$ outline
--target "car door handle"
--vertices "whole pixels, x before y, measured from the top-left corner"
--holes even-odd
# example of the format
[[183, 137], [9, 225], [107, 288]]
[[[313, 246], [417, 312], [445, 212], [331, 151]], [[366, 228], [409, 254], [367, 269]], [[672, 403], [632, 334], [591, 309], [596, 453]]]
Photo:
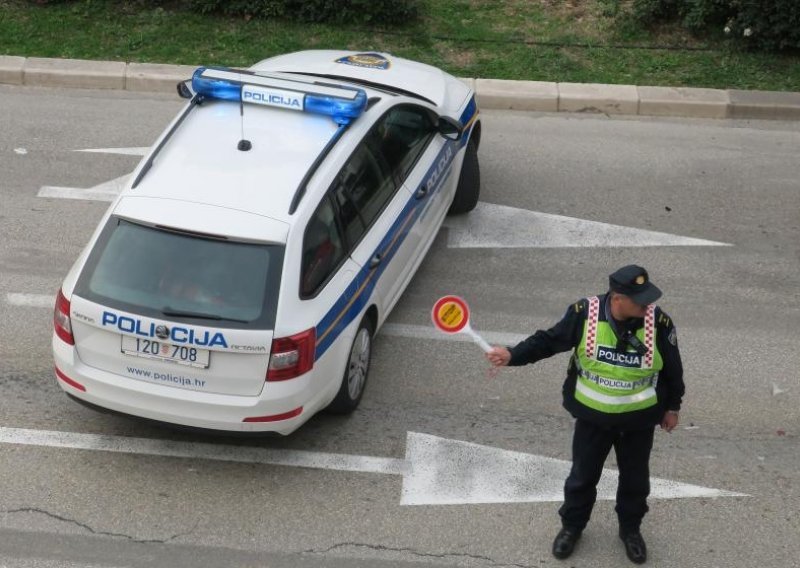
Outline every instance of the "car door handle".
[[383, 259], [383, 255], [381, 254], [375, 254], [370, 260], [368, 264], [369, 269], [373, 269], [380, 265]]
[[427, 196], [428, 192], [428, 188], [425, 186], [420, 186], [420, 188], [416, 191], [415, 195], [414, 195], [417, 200], [422, 199]]

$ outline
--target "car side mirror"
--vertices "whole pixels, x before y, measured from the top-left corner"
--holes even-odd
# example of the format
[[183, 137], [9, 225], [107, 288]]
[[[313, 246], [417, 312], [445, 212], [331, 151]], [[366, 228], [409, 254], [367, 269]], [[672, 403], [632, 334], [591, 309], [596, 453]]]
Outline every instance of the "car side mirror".
[[437, 123], [437, 130], [440, 135], [450, 140], [457, 141], [461, 138], [463, 131], [463, 126], [461, 122], [450, 117], [444, 116], [439, 116]]
[[194, 96], [191, 86], [191, 79], [186, 81], [182, 81], [177, 83], [177, 90], [178, 94], [181, 98], [190, 99]]

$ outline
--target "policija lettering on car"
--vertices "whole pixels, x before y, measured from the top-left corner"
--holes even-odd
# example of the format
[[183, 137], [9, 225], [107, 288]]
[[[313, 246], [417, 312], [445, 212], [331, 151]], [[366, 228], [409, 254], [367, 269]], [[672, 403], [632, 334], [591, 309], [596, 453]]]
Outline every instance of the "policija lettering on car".
[[442, 174], [450, 164], [453, 156], [453, 144], [448, 144], [444, 150], [444, 152], [438, 162], [435, 170], [431, 174], [425, 184], [427, 192], [430, 193], [437, 184]]
[[[188, 343], [194, 345], [208, 347], [218, 346], [228, 348], [228, 343], [222, 333], [205, 331], [197, 334], [194, 329], [174, 326], [169, 329], [168, 336], [171, 342], [181, 344]], [[104, 310], [101, 325], [115, 327], [120, 331], [145, 337], [161, 337], [155, 332], [158, 326], [154, 323], [147, 324], [136, 318], [118, 315]]]

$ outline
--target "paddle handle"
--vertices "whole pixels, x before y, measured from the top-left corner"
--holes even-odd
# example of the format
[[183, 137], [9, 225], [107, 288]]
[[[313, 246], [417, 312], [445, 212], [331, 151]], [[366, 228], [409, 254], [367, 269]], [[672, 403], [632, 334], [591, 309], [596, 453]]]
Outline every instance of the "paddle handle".
[[473, 330], [469, 327], [466, 327], [464, 330], [472, 339], [485, 353], [489, 353], [492, 349], [490, 345], [479, 335]]

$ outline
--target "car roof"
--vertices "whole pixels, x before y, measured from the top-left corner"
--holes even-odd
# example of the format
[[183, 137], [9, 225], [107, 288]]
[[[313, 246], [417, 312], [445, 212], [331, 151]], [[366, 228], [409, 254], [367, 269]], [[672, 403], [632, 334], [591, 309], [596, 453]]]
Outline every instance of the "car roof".
[[289, 72], [348, 78], [412, 92], [430, 101], [437, 106], [444, 106], [447, 100], [448, 88], [453, 78], [438, 68], [425, 64], [397, 57], [387, 53], [346, 51], [342, 50], [308, 50], [273, 57], [261, 61], [249, 68], [254, 71]]
[[[192, 110], [155, 157], [151, 168], [135, 188], [128, 190], [129, 195], [160, 198], [205, 204], [253, 213], [288, 222], [290, 204], [304, 176], [337, 130], [337, 124], [327, 116], [256, 105], [241, 105], [237, 102], [208, 100]], [[253, 144], [248, 151], [239, 150], [238, 145], [243, 136]]]
[[[162, 137], [137, 171], [132, 184], [122, 195], [162, 199], [175, 218], [174, 227], [194, 225], [194, 221], [175, 204], [192, 203], [257, 215], [290, 224], [296, 194], [339, 128], [334, 119], [326, 115], [209, 97], [195, 97]], [[284, 55], [265, 60], [249, 69], [278, 80], [292, 77], [285, 72], [339, 77], [325, 81], [325, 85], [335, 89], [337, 82], [352, 92], [354, 86], [363, 91], [370, 100], [386, 99], [381, 85], [404, 92], [414, 91], [424, 98], [449, 100], [462, 99], [471, 91], [460, 81], [433, 67], [383, 54], [367, 54], [347, 51], [315, 50]], [[354, 121], [361, 133], [375, 120], [376, 113], [366, 112]], [[351, 129], [335, 145], [348, 147], [356, 143]], [[251, 142], [250, 150], [238, 149], [242, 139]], [[385, 69], [360, 66], [365, 61], [371, 65], [376, 62]], [[226, 70], [212, 71], [210, 76], [225, 76]], [[341, 63], [354, 57], [358, 65]], [[158, 213], [159, 222], [164, 224], [164, 213]], [[137, 206], [137, 215], [143, 215], [145, 210]], [[383, 108], [387, 100], [376, 105]]]

